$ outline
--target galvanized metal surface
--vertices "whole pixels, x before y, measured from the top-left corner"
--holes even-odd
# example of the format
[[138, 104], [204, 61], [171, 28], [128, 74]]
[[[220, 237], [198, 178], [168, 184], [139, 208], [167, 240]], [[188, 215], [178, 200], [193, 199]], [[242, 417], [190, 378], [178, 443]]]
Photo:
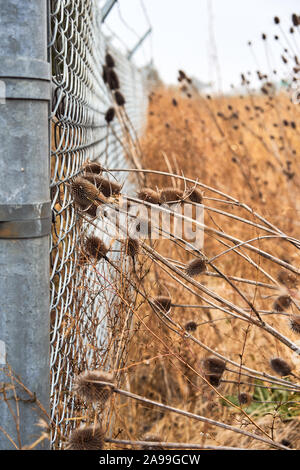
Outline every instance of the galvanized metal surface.
[[[32, 398], [36, 395], [47, 413], [49, 409], [49, 260], [46, 254], [49, 249], [49, 225], [38, 233], [22, 233], [20, 225], [28, 223], [36, 224], [35, 231], [44, 223], [36, 212], [34, 222], [23, 215], [30, 208], [45, 204], [46, 210], [42, 217], [50, 218], [49, 167], [49, 128], [48, 123], [50, 92], [50, 66], [47, 55], [47, 2], [43, 0], [28, 1], [24, 0], [0, 0], [0, 82], [5, 92], [0, 101], [0, 206], [2, 210], [2, 224], [6, 224], [6, 239], [0, 237], [0, 293], [1, 299], [0, 322], [0, 339], [3, 352], [0, 367], [0, 424], [7, 434], [0, 432], [0, 449], [13, 449], [17, 446], [30, 445], [41, 433], [36, 424], [42, 413]], [[30, 394], [13, 380], [16, 375], [29, 390]], [[25, 234], [27, 238], [14, 239], [12, 229], [16, 238]], [[47, 448], [47, 440], [38, 447]]]
[[[121, 128], [116, 119], [108, 127], [104, 117], [106, 112], [113, 102], [112, 95], [102, 80], [102, 70], [107, 50], [113, 55], [121, 85], [120, 89], [126, 99], [126, 111], [135, 129], [140, 132], [145, 122], [147, 101], [144, 83], [140, 73], [127, 59], [110, 46], [101, 31], [103, 13], [97, 8], [98, 2], [91, 0], [52, 0], [51, 5], [51, 33], [50, 48], [52, 60], [52, 92], [53, 96], [52, 119], [51, 191], [53, 220], [50, 252], [51, 262], [50, 293], [51, 297], [51, 417], [54, 424], [52, 443], [54, 450], [61, 447], [63, 437], [67, 438], [71, 430], [77, 423], [73, 419], [78, 405], [72, 392], [72, 382], [75, 374], [89, 367], [107, 367], [111, 359], [107, 344], [107, 331], [109, 321], [102, 306], [109, 305], [110, 315], [114, 319], [114, 311], [110, 269], [105, 263], [100, 263], [97, 274], [93, 267], [79, 263], [82, 237], [92, 228], [75, 212], [68, 183], [81, 172], [83, 164], [88, 160], [98, 161], [106, 168], [128, 167], [120, 142]], [[116, 176], [121, 184], [126, 180], [122, 173]], [[125, 347], [116, 342], [114, 347], [120, 352]]]

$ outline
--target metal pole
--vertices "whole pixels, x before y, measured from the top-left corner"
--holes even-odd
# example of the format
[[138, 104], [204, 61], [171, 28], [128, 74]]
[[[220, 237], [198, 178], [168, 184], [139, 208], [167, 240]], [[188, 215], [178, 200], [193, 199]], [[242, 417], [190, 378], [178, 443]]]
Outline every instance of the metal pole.
[[[49, 412], [49, 234], [51, 225], [49, 183], [49, 131], [50, 65], [47, 59], [48, 0], [0, 0], [0, 193], [0, 376], [0, 449], [15, 449], [14, 444], [9, 440], [8, 435], [18, 448], [31, 444], [40, 436], [41, 430], [36, 425], [42, 413], [34, 399], [34, 395]], [[8, 377], [10, 369], [31, 392], [33, 397]], [[50, 448], [47, 440], [35, 448]], [[16, 384], [15, 390], [10, 386]]]
[[152, 30], [151, 26], [141, 38], [135, 46], [128, 54], [127, 59], [128, 57], [128, 61], [129, 59], [130, 61], [134, 54], [138, 49], [147, 37], [152, 31]]

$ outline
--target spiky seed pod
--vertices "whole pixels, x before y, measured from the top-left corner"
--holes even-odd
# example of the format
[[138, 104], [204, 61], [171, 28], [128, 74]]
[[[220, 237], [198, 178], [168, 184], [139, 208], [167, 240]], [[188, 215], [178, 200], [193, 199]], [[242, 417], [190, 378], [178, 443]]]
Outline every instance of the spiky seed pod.
[[225, 370], [226, 366], [226, 362], [223, 360], [219, 358], [212, 356], [210, 356], [202, 360], [202, 364], [204, 371], [208, 374], [214, 374], [219, 375], [221, 376]]
[[105, 244], [99, 237], [95, 236], [90, 236], [86, 238], [84, 246], [86, 251], [90, 256], [98, 261], [99, 261], [103, 258], [107, 258], [106, 257], [108, 250], [108, 249]]
[[116, 73], [113, 69], [109, 69], [107, 73], [107, 81], [108, 85], [111, 90], [116, 90], [120, 88], [119, 79]]
[[113, 121], [113, 120], [115, 116], [115, 109], [112, 107], [110, 107], [107, 111], [105, 115], [105, 120], [108, 124]]
[[205, 260], [200, 258], [196, 258], [187, 264], [185, 270], [187, 275], [191, 277], [193, 277], [202, 273], [206, 271], [206, 262]]
[[249, 394], [245, 392], [243, 392], [238, 395], [238, 398], [240, 405], [245, 405], [249, 406], [251, 404], [252, 400], [252, 396]]
[[212, 374], [205, 374], [204, 377], [211, 385], [217, 388], [220, 385], [221, 381], [221, 377], [220, 375]]
[[166, 188], [160, 191], [160, 197], [161, 203], [164, 203], [178, 201], [183, 199], [184, 198], [184, 194], [183, 190], [171, 187], [170, 188]]
[[160, 204], [160, 195], [155, 191], [150, 188], [142, 188], [137, 194], [138, 199], [148, 202], [152, 204]]
[[188, 321], [185, 325], [185, 330], [188, 331], [192, 331], [192, 332], [196, 331], [197, 327], [198, 326], [196, 322], [191, 320], [192, 321]]
[[292, 288], [296, 288], [298, 284], [298, 280], [295, 274], [292, 273], [286, 270], [280, 270], [277, 276], [278, 281], [282, 284], [291, 289]]
[[281, 444], [287, 447], [292, 447], [292, 445], [290, 441], [286, 439], [282, 439], [280, 442]]
[[103, 81], [106, 85], [108, 83], [108, 79], [109, 69], [107, 66], [103, 66], [102, 75]]
[[159, 296], [154, 299], [154, 303], [162, 310], [168, 313], [171, 307], [171, 298], [169, 297], [163, 296]]
[[201, 191], [197, 188], [193, 188], [192, 191], [188, 190], [188, 192], [189, 196], [188, 196], [191, 201], [196, 203], [201, 204], [203, 200], [203, 195], [202, 191]]
[[84, 177], [86, 179], [90, 182], [94, 184], [99, 191], [101, 191], [105, 197], [109, 197], [116, 194], [119, 194], [122, 188], [122, 186], [116, 182], [112, 182], [98, 175], [92, 174], [87, 173]]
[[119, 107], [120, 106], [124, 106], [126, 102], [126, 101], [123, 95], [120, 91], [117, 90], [114, 94], [115, 100]]
[[[81, 398], [85, 400], [89, 403], [99, 403], [103, 404], [107, 402], [113, 392], [114, 380], [113, 374], [100, 370], [88, 370], [83, 372], [75, 378], [74, 383], [73, 389], [77, 395]], [[97, 382], [108, 382], [113, 386], [96, 383]]]
[[82, 208], [85, 208], [95, 202], [100, 202], [105, 204], [106, 200], [93, 183], [92, 183], [85, 178], [81, 177], [76, 177], [71, 184], [71, 191], [73, 198], [74, 202]]
[[298, 334], [300, 334], [300, 315], [294, 314], [290, 316], [289, 320], [289, 324], [292, 331]]
[[106, 53], [105, 60], [106, 65], [108, 68], [112, 68], [115, 67], [115, 63], [114, 59], [110, 53]]
[[289, 307], [291, 303], [291, 299], [290, 296], [286, 295], [281, 295], [283, 296], [278, 297], [274, 303], [273, 308], [274, 310], [278, 312], [282, 312]]
[[292, 369], [290, 365], [287, 362], [280, 358], [274, 358], [270, 360], [270, 365], [274, 372], [283, 377], [286, 376], [290, 375]]
[[[142, 440], [148, 442], [163, 442], [163, 440], [161, 436], [157, 434], [148, 433], [142, 437]], [[162, 450], [163, 448], [162, 446], [158, 445], [149, 446], [143, 445], [141, 447], [142, 450]]]
[[105, 434], [103, 430], [100, 426], [96, 427], [92, 426], [85, 426], [74, 430], [71, 435], [68, 441], [67, 448], [69, 450], [102, 450], [104, 446], [104, 442]]
[[179, 75], [179, 76], [181, 79], [182, 80], [186, 78], [186, 75], [184, 71], [180, 70], [178, 71]]
[[96, 162], [87, 162], [83, 167], [84, 171], [88, 173], [91, 173], [99, 175], [103, 172], [104, 169], [100, 163]]
[[292, 15], [292, 21], [294, 26], [298, 26], [299, 22], [299, 19], [298, 14], [297, 16], [294, 12]]
[[139, 253], [140, 245], [138, 240], [130, 237], [126, 239], [126, 253], [134, 259], [137, 255]]

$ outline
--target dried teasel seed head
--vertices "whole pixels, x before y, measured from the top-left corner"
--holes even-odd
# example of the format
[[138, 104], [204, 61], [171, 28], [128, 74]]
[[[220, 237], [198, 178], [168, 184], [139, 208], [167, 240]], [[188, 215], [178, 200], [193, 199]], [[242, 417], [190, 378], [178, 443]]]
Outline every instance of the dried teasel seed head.
[[108, 124], [113, 121], [113, 120], [115, 116], [115, 109], [112, 107], [110, 107], [107, 111], [105, 115], [105, 120]]
[[108, 83], [108, 79], [109, 69], [107, 66], [103, 66], [102, 73], [103, 82], [106, 84]]
[[206, 262], [204, 259], [198, 258], [189, 262], [186, 266], [185, 270], [187, 275], [191, 277], [193, 277], [202, 273], [206, 271]]
[[294, 26], [298, 26], [299, 24], [299, 19], [298, 14], [297, 16], [294, 12], [292, 15], [292, 21]]
[[125, 245], [126, 243], [126, 253], [133, 258], [135, 258], [139, 252], [140, 248], [139, 240], [129, 237], [126, 239]]
[[289, 307], [291, 303], [291, 299], [289, 295], [281, 295], [283, 296], [278, 297], [274, 303], [273, 308], [274, 310], [278, 312], [282, 312]]
[[120, 88], [120, 85], [118, 76], [114, 70], [112, 69], [108, 69], [107, 74], [107, 81], [108, 85], [111, 90], [116, 90]]
[[223, 360], [219, 358], [213, 356], [209, 356], [209, 357], [203, 359], [202, 362], [202, 366], [205, 372], [205, 373], [210, 374], [222, 375], [226, 368], [226, 362]]
[[126, 102], [126, 101], [123, 95], [120, 91], [117, 90], [114, 94], [115, 100], [119, 107], [120, 106], [124, 106]]
[[171, 298], [166, 296], [159, 296], [154, 299], [154, 303], [162, 310], [168, 313], [171, 307]]
[[182, 80], [187, 78], [185, 72], [182, 70], [178, 70], [179, 78]]
[[278, 281], [282, 284], [291, 289], [292, 288], [296, 288], [298, 284], [298, 280], [295, 274], [292, 273], [286, 270], [280, 270], [277, 276]]
[[291, 367], [287, 362], [280, 358], [272, 358], [270, 361], [270, 365], [274, 372], [283, 377], [291, 374], [292, 369]]
[[[148, 442], [163, 442], [163, 441], [162, 437], [158, 434], [150, 433], [148, 433], [144, 435], [141, 440]], [[163, 447], [159, 445], [155, 445], [151, 446], [141, 445], [141, 449], [144, 450], [162, 450], [163, 448]]]
[[252, 396], [249, 394], [245, 392], [243, 392], [238, 395], [238, 398], [240, 405], [245, 405], [249, 406], [251, 404], [252, 400]]
[[110, 68], [111, 68], [115, 67], [115, 63], [114, 59], [110, 53], [106, 53], [105, 60], [106, 66]]
[[[114, 382], [114, 374], [100, 370], [88, 370], [83, 372], [75, 378], [74, 383], [73, 390], [80, 398], [85, 400], [89, 403], [99, 403], [103, 404], [107, 402], [113, 392]], [[105, 385], [96, 382], [106, 382], [112, 385]]]
[[192, 331], [192, 332], [196, 331], [197, 327], [198, 326], [196, 322], [192, 320], [188, 321], [185, 325], [185, 327], [184, 327], [186, 331]]
[[183, 190], [171, 187], [167, 188], [166, 188], [160, 191], [160, 197], [161, 203], [173, 202], [181, 200], [184, 198], [184, 194]]
[[192, 190], [188, 190], [188, 196], [191, 201], [196, 203], [201, 204], [203, 200], [203, 195], [202, 191], [201, 191], [197, 188], [193, 188]]
[[294, 314], [289, 317], [289, 325], [292, 331], [298, 334], [300, 334], [300, 315]]
[[71, 450], [101, 450], [104, 446], [104, 442], [105, 434], [103, 430], [100, 426], [94, 427], [96, 426], [83, 426], [73, 431], [68, 441], [66, 449]]
[[81, 208], [83, 207], [85, 208], [90, 205], [95, 201], [104, 203], [106, 201], [94, 184], [89, 181], [85, 178], [81, 177], [76, 177], [71, 184], [71, 191], [75, 204], [78, 204]]
[[281, 444], [287, 447], [292, 447], [292, 445], [290, 441], [286, 439], [282, 439], [280, 442]]
[[108, 250], [108, 249], [105, 244], [99, 237], [95, 236], [90, 236], [86, 238], [84, 246], [87, 253], [89, 255], [93, 258], [99, 261], [103, 258], [107, 258], [106, 257]]
[[220, 385], [221, 381], [221, 376], [216, 374], [205, 374], [204, 377], [212, 386], [217, 387]]
[[112, 182], [98, 175], [88, 173], [83, 177], [86, 179], [90, 182], [94, 184], [99, 191], [101, 191], [105, 197], [109, 197], [113, 195], [118, 194], [121, 192], [122, 186], [116, 182]]
[[137, 197], [142, 200], [148, 202], [152, 204], [159, 204], [160, 202], [160, 195], [155, 191], [150, 188], [143, 188], [137, 193]]
[[84, 171], [88, 173], [91, 173], [99, 175], [103, 172], [104, 169], [100, 163], [96, 162], [87, 162], [83, 167]]

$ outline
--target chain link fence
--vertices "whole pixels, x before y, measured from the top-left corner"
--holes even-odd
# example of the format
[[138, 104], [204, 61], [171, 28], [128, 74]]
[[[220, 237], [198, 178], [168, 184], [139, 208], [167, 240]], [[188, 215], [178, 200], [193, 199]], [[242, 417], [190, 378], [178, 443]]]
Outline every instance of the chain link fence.
[[[112, 333], [122, 317], [113, 296], [111, 268], [103, 263], [98, 266], [98, 271], [84, 261], [81, 248], [82, 240], [85, 234], [95, 229], [95, 225], [88, 224], [75, 210], [69, 185], [73, 178], [79, 175], [86, 161], [97, 161], [106, 168], [119, 168], [128, 166], [123, 150], [121, 122], [115, 119], [109, 126], [105, 120], [106, 111], [113, 105], [113, 95], [103, 80], [103, 68], [107, 51], [111, 54], [115, 62], [115, 70], [120, 82], [120, 90], [126, 99], [125, 109], [133, 128], [139, 133], [144, 127], [147, 104], [145, 84], [141, 74], [133, 64], [108, 43], [101, 30], [102, 16], [96, 0], [51, 0], [50, 5], [50, 49], [52, 65], [51, 168], [52, 228], [50, 250], [51, 270], [50, 274], [51, 334], [50, 346], [51, 372], [51, 418], [53, 423], [52, 446], [55, 450], [61, 447], [63, 437], [67, 437], [70, 431], [76, 424], [76, 416], [82, 414], [82, 407], [75, 399], [72, 393], [72, 380], [74, 375], [89, 367], [106, 367], [122, 363], [126, 353], [126, 342], [124, 336], [121, 344]], [[113, 173], [120, 182], [126, 184], [124, 176]], [[130, 323], [130, 318], [125, 315], [122, 328]], [[113, 257], [118, 257], [121, 253], [115, 252]]]

